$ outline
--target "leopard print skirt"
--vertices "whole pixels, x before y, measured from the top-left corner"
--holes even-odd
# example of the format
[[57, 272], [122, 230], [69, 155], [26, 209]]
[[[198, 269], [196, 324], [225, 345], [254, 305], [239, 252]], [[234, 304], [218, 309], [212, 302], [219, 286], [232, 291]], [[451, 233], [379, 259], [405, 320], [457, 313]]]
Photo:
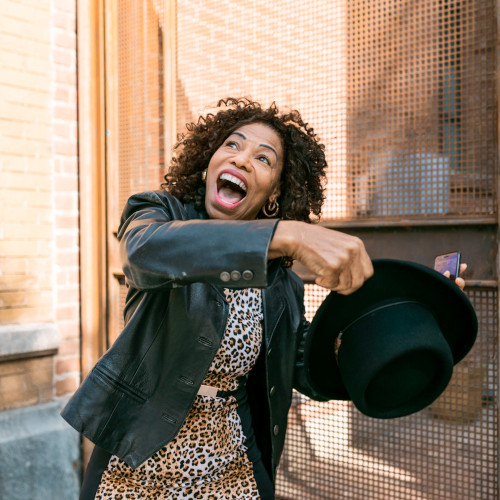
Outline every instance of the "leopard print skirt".
[[251, 445], [252, 453], [248, 453], [249, 438], [252, 434], [245, 391], [237, 390], [240, 379], [248, 374], [257, 360], [262, 342], [262, 304], [260, 289], [248, 289], [239, 290], [224, 289], [229, 306], [229, 314], [225, 335], [203, 383], [227, 391], [237, 391], [226, 397], [197, 396], [185, 422], [176, 437], [137, 469], [133, 469], [115, 456], [111, 457], [102, 475], [95, 498], [100, 500], [115, 499], [260, 499], [254, 472], [255, 453], [256, 445]]

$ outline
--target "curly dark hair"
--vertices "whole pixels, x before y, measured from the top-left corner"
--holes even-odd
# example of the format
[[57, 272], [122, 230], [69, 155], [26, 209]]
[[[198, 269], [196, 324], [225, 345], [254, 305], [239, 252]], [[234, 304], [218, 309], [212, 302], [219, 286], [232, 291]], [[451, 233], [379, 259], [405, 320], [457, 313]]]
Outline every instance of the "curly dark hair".
[[[324, 199], [324, 186], [326, 163], [323, 144], [319, 143], [314, 130], [303, 121], [299, 112], [295, 110], [281, 115], [275, 103], [265, 110], [259, 103], [246, 98], [230, 98], [220, 100], [216, 107], [221, 109], [215, 114], [211, 113], [204, 117], [200, 117], [197, 122], [187, 124], [187, 133], [180, 135], [175, 148], [179, 152], [172, 159], [171, 167], [165, 177], [162, 187], [184, 202], [194, 199], [197, 210], [205, 211], [205, 187], [200, 173], [206, 169], [213, 154], [234, 131], [244, 125], [257, 122], [266, 124], [278, 133], [283, 142], [284, 160], [280, 183], [279, 210], [277, 216], [284, 220], [297, 220], [311, 223], [319, 220]], [[265, 218], [264, 214], [259, 213], [258, 218]]]

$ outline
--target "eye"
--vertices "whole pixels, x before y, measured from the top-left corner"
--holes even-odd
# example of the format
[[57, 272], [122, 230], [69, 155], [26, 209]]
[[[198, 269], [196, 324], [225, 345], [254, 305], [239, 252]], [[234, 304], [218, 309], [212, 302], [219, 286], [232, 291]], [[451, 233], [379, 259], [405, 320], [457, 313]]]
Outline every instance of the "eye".
[[230, 140], [228, 141], [227, 141], [225, 145], [230, 148], [238, 150], [238, 144], [234, 141]]
[[257, 157], [258, 160], [264, 163], [265, 163], [270, 166], [270, 162], [269, 158], [265, 155], [261, 155]]

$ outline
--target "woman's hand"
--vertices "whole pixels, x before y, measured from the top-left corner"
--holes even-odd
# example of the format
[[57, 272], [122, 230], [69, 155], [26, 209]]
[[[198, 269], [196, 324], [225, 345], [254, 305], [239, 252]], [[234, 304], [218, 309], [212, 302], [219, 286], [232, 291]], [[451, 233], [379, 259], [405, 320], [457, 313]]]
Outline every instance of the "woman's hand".
[[[465, 281], [463, 278], [457, 277], [455, 280], [455, 282], [459, 288], [463, 291], [465, 286]], [[465, 263], [461, 263], [459, 273], [462, 274], [467, 268], [467, 264]], [[443, 274], [443, 275], [449, 278], [450, 276], [450, 272], [446, 270]]]
[[347, 295], [358, 289], [374, 273], [371, 261], [362, 242], [359, 238], [319, 226], [297, 221], [279, 221], [269, 248], [268, 256], [270, 259], [282, 256], [288, 256], [299, 261], [317, 276], [315, 280], [316, 284], [339, 293]]

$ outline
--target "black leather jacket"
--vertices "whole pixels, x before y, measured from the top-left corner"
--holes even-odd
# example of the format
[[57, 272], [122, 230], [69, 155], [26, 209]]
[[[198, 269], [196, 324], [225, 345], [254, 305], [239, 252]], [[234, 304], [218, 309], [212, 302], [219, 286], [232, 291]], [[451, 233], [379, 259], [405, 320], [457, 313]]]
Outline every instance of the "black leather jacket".
[[136, 468], [176, 436], [186, 417], [209, 368], [225, 331], [228, 309], [222, 287], [263, 287], [264, 341], [260, 356], [248, 379], [247, 386], [254, 430], [266, 467], [273, 479], [283, 446], [293, 386], [313, 399], [322, 399], [313, 389], [303, 366], [301, 343], [309, 324], [304, 320], [303, 283], [293, 272], [284, 268], [279, 260], [267, 262], [267, 250], [278, 220], [228, 221], [204, 219], [191, 204], [184, 205], [166, 192], [156, 191], [131, 196], [124, 210], [118, 235], [124, 272], [129, 287], [125, 310], [126, 326], [113, 345], [98, 362], [61, 413], [67, 422], [93, 442]]

